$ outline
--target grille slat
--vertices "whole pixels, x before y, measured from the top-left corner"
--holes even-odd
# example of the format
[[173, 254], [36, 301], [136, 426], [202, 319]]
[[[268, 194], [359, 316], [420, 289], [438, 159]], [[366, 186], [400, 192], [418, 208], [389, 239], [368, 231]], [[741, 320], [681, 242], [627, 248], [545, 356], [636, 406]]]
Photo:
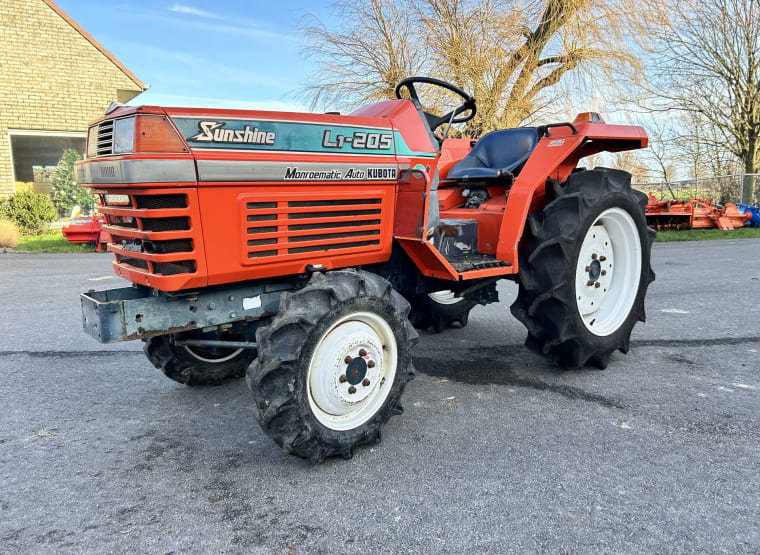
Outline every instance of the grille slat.
[[333, 239], [360, 237], [376, 235], [380, 235], [380, 230], [373, 230], [369, 231], [349, 232], [298, 236], [292, 236], [287, 238], [287, 243], [297, 243], [304, 242], [323, 241]]
[[325, 247], [321, 246], [316, 246], [292, 248], [288, 249], [288, 253], [291, 254], [303, 253], [321, 251], [328, 251], [352, 248], [367, 246], [380, 245], [380, 240], [373, 240], [371, 241], [363, 241], [352, 243], [329, 245]]
[[107, 120], [98, 125], [96, 149], [96, 156], [105, 156], [113, 154], [113, 130], [114, 120]]
[[[310, 219], [326, 217], [346, 216], [348, 213], [344, 211], [327, 211], [323, 212], [308, 212], [288, 213], [288, 219]], [[351, 216], [361, 216], [380, 215], [380, 210], [371, 209], [369, 210], [355, 210], [350, 213]]]
[[377, 225], [381, 224], [379, 219], [374, 219], [372, 220], [364, 220], [346, 221], [325, 223], [305, 224], [288, 225], [288, 231], [299, 231], [310, 230], [327, 229], [349, 227], [356, 227]]

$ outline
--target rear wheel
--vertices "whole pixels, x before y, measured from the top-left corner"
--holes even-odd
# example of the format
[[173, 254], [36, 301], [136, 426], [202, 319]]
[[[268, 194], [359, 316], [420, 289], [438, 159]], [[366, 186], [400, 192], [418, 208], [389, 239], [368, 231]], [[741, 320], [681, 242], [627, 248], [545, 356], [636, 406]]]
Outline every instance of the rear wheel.
[[456, 322], [463, 328], [467, 325], [470, 311], [479, 303], [462, 297], [456, 297], [452, 290], [442, 290], [415, 297], [411, 300], [412, 308], [410, 319], [414, 326], [419, 329], [427, 329], [431, 327], [439, 333]]
[[[170, 379], [188, 386], [203, 385], [219, 385], [226, 379], [244, 377], [247, 369], [256, 356], [256, 349], [204, 347], [177, 344], [177, 340], [189, 338], [192, 334], [170, 334], [150, 338], [144, 341], [144, 351], [148, 359]], [[193, 331], [192, 336], [196, 338], [220, 340], [239, 340], [245, 338], [216, 333], [199, 335]]]
[[270, 324], [257, 329], [258, 358], [248, 371], [248, 382], [256, 404], [255, 416], [264, 431], [286, 452], [318, 462], [331, 455], [351, 456], [358, 445], [379, 441], [382, 428], [392, 414], [401, 413], [399, 401], [405, 386], [414, 374], [410, 350], [418, 337], [408, 320], [409, 304], [386, 280], [368, 272], [335, 271], [324, 274], [314, 274], [306, 287], [295, 292], [283, 293], [279, 311]]
[[578, 368], [590, 363], [604, 369], [615, 349], [628, 352], [631, 331], [637, 321], [645, 321], [644, 303], [648, 284], [656, 277], [650, 266], [651, 245], [656, 235], [647, 225], [644, 212], [648, 197], [630, 188], [630, 174], [619, 170], [598, 169], [572, 174], [564, 185], [553, 183], [546, 197], [551, 199], [540, 212], [529, 215], [519, 252], [518, 297], [511, 307], [512, 312], [528, 329], [527, 346], [566, 367]]

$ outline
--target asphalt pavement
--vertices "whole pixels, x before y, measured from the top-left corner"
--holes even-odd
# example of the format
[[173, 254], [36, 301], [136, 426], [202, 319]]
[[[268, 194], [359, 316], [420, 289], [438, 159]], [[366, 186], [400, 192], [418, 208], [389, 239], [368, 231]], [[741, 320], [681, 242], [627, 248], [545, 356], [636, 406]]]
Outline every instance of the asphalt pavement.
[[167, 380], [144, 358], [139, 342], [102, 346], [81, 331], [78, 294], [86, 289], [116, 287], [124, 283], [112, 276], [109, 255], [0, 255], [0, 553], [200, 552], [243, 553], [616, 552], [760, 552], [760, 239], [655, 244], [652, 263], [657, 275], [647, 299], [647, 323], [636, 326], [629, 355], [615, 354], [607, 369], [564, 372], [523, 348], [524, 329], [508, 312], [517, 287], [508, 281], [500, 286], [501, 303], [474, 309], [468, 328], [422, 334], [415, 358], [418, 375], [403, 395], [404, 414], [390, 419], [380, 444], [359, 449], [351, 460], [331, 459], [318, 466], [283, 454], [253, 422], [253, 403], [243, 380], [205, 388], [188, 388]]

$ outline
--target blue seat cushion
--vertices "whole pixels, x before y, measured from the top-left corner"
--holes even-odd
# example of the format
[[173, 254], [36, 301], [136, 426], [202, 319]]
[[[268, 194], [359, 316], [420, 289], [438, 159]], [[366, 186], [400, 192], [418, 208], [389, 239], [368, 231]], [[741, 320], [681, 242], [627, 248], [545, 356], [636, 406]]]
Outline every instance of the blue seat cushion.
[[470, 180], [504, 178], [512, 176], [523, 166], [538, 143], [538, 133], [536, 128], [529, 127], [493, 131], [485, 135], [477, 142], [468, 155], [449, 170], [447, 178]]

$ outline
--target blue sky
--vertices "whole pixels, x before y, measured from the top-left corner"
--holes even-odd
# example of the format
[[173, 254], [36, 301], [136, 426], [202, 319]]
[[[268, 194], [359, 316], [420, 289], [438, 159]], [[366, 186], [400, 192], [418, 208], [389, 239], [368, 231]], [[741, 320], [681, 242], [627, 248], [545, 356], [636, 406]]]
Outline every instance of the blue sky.
[[169, 106], [185, 106], [304, 110], [307, 103], [295, 95], [313, 68], [302, 55], [301, 27], [308, 22], [310, 13], [324, 21], [330, 17], [330, 2], [238, 0], [199, 1], [135, 0], [127, 2], [95, 0], [57, 0], [57, 4], [110, 51], [151, 88], [133, 100], [132, 104], [153, 104]]

